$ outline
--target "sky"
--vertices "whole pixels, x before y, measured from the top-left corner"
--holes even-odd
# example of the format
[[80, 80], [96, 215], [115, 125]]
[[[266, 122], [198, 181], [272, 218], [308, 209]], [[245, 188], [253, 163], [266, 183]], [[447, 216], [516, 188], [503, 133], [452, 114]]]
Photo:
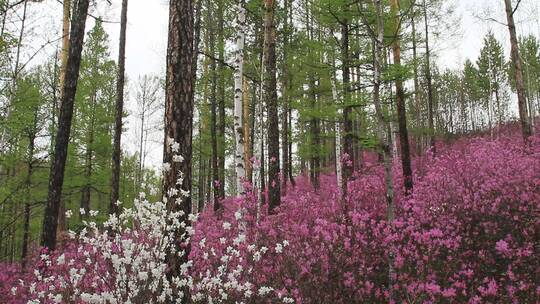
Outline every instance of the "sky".
[[[445, 3], [450, 3], [455, 9], [452, 18], [442, 19], [445, 25], [440, 36], [430, 37], [437, 63], [443, 68], [458, 69], [466, 59], [476, 60], [482, 46], [482, 38], [488, 30], [493, 31], [496, 37], [502, 42], [509, 58], [508, 29], [503, 25], [506, 21], [503, 0], [450, 0]], [[143, 74], [164, 75], [167, 37], [168, 0], [130, 0], [128, 10], [127, 42], [126, 47], [126, 74], [131, 83]], [[61, 4], [53, 0], [49, 0], [44, 3], [32, 4], [29, 10], [30, 15], [35, 14], [35, 24], [28, 26], [36, 37], [29, 43], [34, 51], [47, 42], [58, 38], [61, 27]], [[522, 0], [520, 8], [515, 15], [518, 35], [533, 33], [540, 38], [540, 0]], [[116, 60], [118, 47], [120, 0], [112, 0], [112, 5], [106, 5], [92, 11], [92, 15], [100, 16], [108, 22], [104, 26], [110, 37], [111, 56]], [[136, 151], [136, 124], [132, 116], [126, 123], [127, 131], [124, 137], [123, 147], [130, 151]], [[158, 166], [161, 161], [161, 147], [157, 140], [152, 146], [148, 160], [150, 164]], [[130, 114], [135, 112], [134, 93], [127, 96], [126, 109]], [[93, 18], [88, 18], [87, 31], [93, 26]], [[50, 48], [41, 53], [54, 53], [55, 48]], [[38, 63], [40, 56], [36, 56], [32, 61]], [[133, 87], [128, 86], [128, 91], [133, 92]], [[488, 16], [494, 20], [487, 20]]]

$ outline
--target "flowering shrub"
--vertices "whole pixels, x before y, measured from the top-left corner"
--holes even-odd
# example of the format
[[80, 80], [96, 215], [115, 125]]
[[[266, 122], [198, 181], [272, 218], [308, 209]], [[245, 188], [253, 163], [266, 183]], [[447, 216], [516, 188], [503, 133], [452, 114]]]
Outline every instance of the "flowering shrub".
[[[178, 298], [178, 287], [189, 287], [194, 302], [204, 303], [540, 303], [540, 171], [540, 136], [533, 137], [531, 147], [523, 147], [518, 137], [504, 136], [495, 141], [480, 139], [463, 139], [439, 150], [439, 156], [415, 159], [415, 187], [412, 196], [403, 197], [401, 171], [397, 161], [393, 169], [395, 193], [395, 220], [390, 224], [386, 219], [384, 169], [375, 161], [367, 161], [348, 184], [348, 207], [342, 208], [334, 175], [322, 175], [319, 192], [314, 192], [307, 177], [298, 177], [295, 189], [290, 189], [274, 215], [267, 215], [266, 205], [258, 206], [257, 195], [246, 185], [247, 195], [225, 199], [222, 212], [216, 213], [209, 207], [198, 218], [190, 216], [195, 229], [187, 228], [185, 236], [191, 243], [190, 259], [182, 266], [182, 277], [168, 280], [166, 276], [165, 252], [171, 247], [168, 222], [176, 215], [167, 213], [163, 202], [149, 203], [142, 197], [136, 201], [133, 209], [126, 209], [118, 219], [113, 217], [99, 228], [92, 222], [63, 248], [52, 253], [43, 252], [35, 259], [33, 272], [20, 274], [17, 268], [9, 265], [0, 265], [0, 292], [8, 294], [7, 303], [49, 303], [60, 302], [83, 303], [154, 303]], [[394, 285], [389, 288], [390, 275]]]
[[[399, 303], [533, 303], [540, 301], [540, 172], [540, 139], [535, 137], [531, 148], [524, 149], [518, 138], [504, 137], [498, 140], [472, 139], [458, 141], [432, 161], [417, 158], [414, 195], [403, 198], [401, 171], [397, 162], [394, 167], [396, 218], [393, 223], [386, 222], [386, 204], [383, 167], [376, 163], [367, 163], [349, 184], [349, 214], [342, 214], [334, 175], [321, 176], [321, 190], [314, 194], [307, 178], [297, 178], [296, 188], [288, 191], [277, 214], [268, 217], [264, 211], [256, 222], [256, 200], [249, 197], [224, 202], [225, 209], [219, 219], [209, 210], [201, 215], [193, 240], [204, 240], [204, 247], [194, 241], [192, 255], [194, 272], [212, 271], [220, 256], [203, 253], [209, 248], [226, 253], [227, 244], [222, 243], [240, 230], [260, 248], [267, 248], [267, 254], [257, 266], [237, 279], [283, 287], [281, 294], [288, 293], [296, 303], [378, 303], [392, 301]], [[389, 275], [389, 252], [392, 256], [394, 270], [392, 291], [388, 289]], [[244, 209], [242, 225], [231, 225], [239, 208]], [[287, 251], [281, 254], [280, 240], [287, 240]], [[249, 258], [241, 267], [249, 267]]]
[[[255, 252], [253, 245], [247, 246], [245, 234], [239, 233], [235, 236], [226, 252], [219, 252], [219, 262], [211, 266], [216, 267], [204, 273], [198, 272], [196, 277], [192, 276], [190, 269], [193, 263], [189, 260], [180, 265], [180, 277], [169, 277], [166, 257], [168, 252], [184, 257], [194, 231], [190, 225], [179, 220], [185, 215], [181, 211], [173, 212], [167, 209], [166, 198], [162, 202], [149, 203], [142, 192], [140, 198], [135, 200], [133, 208], [124, 208], [120, 216], [112, 215], [101, 226], [93, 222], [82, 221], [85, 227], [78, 233], [70, 231], [71, 241], [61, 248], [52, 252], [43, 249], [31, 264], [34, 268], [33, 272], [19, 274], [16, 266], [4, 265], [5, 270], [0, 277], [0, 289], [6, 291], [7, 303], [148, 303], [181, 302], [184, 290], [189, 290], [193, 295], [193, 299], [204, 303], [227, 302], [229, 297], [240, 300], [254, 298], [271, 299], [273, 287], [255, 285], [246, 280], [236, 280], [243, 271], [241, 264], [243, 258], [241, 253], [265, 254], [264, 248]], [[175, 235], [178, 230], [184, 232], [179, 238], [185, 242], [175, 247]], [[180, 194], [172, 189], [167, 192], [167, 199]], [[187, 221], [197, 222], [197, 215], [189, 214]], [[178, 151], [175, 141], [169, 141], [174, 151]], [[91, 217], [97, 216], [97, 211], [88, 211]], [[175, 161], [181, 162], [184, 158], [174, 157]], [[241, 216], [238, 212], [235, 219], [240, 220]], [[188, 196], [188, 192], [183, 192], [179, 195]], [[66, 216], [70, 216], [73, 212], [67, 211]]]

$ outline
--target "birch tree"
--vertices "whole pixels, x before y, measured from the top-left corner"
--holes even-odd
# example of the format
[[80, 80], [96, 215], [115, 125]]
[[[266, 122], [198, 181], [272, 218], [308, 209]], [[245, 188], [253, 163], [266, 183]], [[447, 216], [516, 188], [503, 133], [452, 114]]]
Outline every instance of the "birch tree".
[[236, 184], [237, 194], [244, 193], [243, 182], [245, 178], [244, 140], [243, 123], [243, 105], [242, 103], [244, 95], [243, 80], [244, 50], [245, 36], [245, 20], [246, 18], [245, 1], [241, 0], [238, 5], [237, 24], [236, 52], [234, 81], [234, 120], [235, 140], [236, 144], [235, 155]]

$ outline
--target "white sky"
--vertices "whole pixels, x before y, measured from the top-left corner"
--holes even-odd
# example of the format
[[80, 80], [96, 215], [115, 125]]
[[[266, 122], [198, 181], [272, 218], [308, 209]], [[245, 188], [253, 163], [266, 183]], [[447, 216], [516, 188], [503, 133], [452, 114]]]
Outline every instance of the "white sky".
[[[434, 51], [440, 66], [450, 68], [459, 68], [466, 58], [476, 60], [481, 47], [484, 34], [490, 29], [494, 32], [496, 36], [503, 44], [509, 57], [508, 31], [506, 27], [493, 21], [487, 21], [481, 16], [489, 16], [503, 23], [506, 21], [503, 0], [454, 0], [449, 2], [455, 3], [455, 12], [456, 20], [446, 20], [449, 24], [447, 31], [459, 34], [450, 39], [444, 34], [440, 37], [430, 37], [434, 47]], [[128, 16], [126, 60], [126, 70], [128, 79], [135, 80], [141, 75], [148, 74], [163, 75], [165, 63], [165, 56], [167, 37], [168, 7], [168, 0], [129, 0]], [[35, 22], [40, 24], [32, 30], [37, 38], [31, 44], [35, 49], [48, 40], [57, 38], [61, 29], [61, 4], [54, 0], [49, 0], [44, 3], [31, 4], [29, 14], [39, 16]], [[540, 7], [539, 0], [523, 0], [516, 16], [518, 35], [532, 33], [540, 37]], [[106, 20], [119, 21], [120, 0], [112, 0], [113, 4], [94, 11], [92, 15], [101, 16]], [[117, 59], [119, 28], [119, 23], [105, 24], [105, 28], [110, 36], [112, 58]], [[124, 147], [131, 151], [135, 151], [136, 143], [133, 119], [129, 119], [127, 126], [128, 130], [123, 139]], [[157, 145], [150, 154], [148, 160], [150, 164], [158, 165], [161, 161], [161, 147]], [[129, 95], [126, 107], [128, 112], [135, 111], [133, 98]], [[89, 19], [87, 26], [88, 31], [93, 25], [93, 20]], [[54, 49], [50, 49], [49, 53], [54, 53]], [[39, 61], [39, 56], [32, 61]]]

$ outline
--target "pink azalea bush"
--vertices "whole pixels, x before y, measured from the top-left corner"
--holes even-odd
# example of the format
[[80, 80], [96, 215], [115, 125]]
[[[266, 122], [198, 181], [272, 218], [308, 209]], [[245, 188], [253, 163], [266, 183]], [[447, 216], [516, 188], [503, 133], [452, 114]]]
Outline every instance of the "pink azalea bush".
[[[540, 301], [540, 169], [540, 138], [534, 138], [531, 148], [524, 148], [520, 140], [513, 137], [503, 137], [495, 141], [480, 139], [459, 140], [431, 161], [417, 158], [414, 195], [403, 197], [399, 164], [394, 167], [396, 218], [391, 224], [386, 221], [386, 204], [383, 167], [375, 163], [367, 163], [349, 184], [348, 214], [342, 212], [334, 176], [321, 176], [321, 189], [315, 194], [307, 178], [299, 178], [295, 189], [290, 189], [277, 214], [269, 216], [263, 211], [258, 223], [256, 219], [256, 201], [252, 196], [226, 201], [223, 213], [218, 218], [209, 210], [202, 214], [193, 240], [206, 240], [204, 249], [195, 241], [191, 255], [195, 272], [213, 271], [212, 265], [219, 259], [219, 255], [204, 255], [208, 247], [223, 253], [227, 246], [219, 241], [241, 231], [260, 248], [269, 248], [259, 265], [243, 279], [282, 287], [280, 294], [290, 294], [296, 303], [378, 303], [391, 301], [399, 303], [536, 303]], [[234, 222], [234, 214], [239, 209], [245, 210], [242, 225], [226, 225]], [[388, 288], [390, 255], [393, 264], [392, 289]], [[281, 253], [282, 246], [275, 246], [284, 240], [288, 241], [286, 252]], [[242, 267], [249, 267], [249, 259], [245, 259]]]

